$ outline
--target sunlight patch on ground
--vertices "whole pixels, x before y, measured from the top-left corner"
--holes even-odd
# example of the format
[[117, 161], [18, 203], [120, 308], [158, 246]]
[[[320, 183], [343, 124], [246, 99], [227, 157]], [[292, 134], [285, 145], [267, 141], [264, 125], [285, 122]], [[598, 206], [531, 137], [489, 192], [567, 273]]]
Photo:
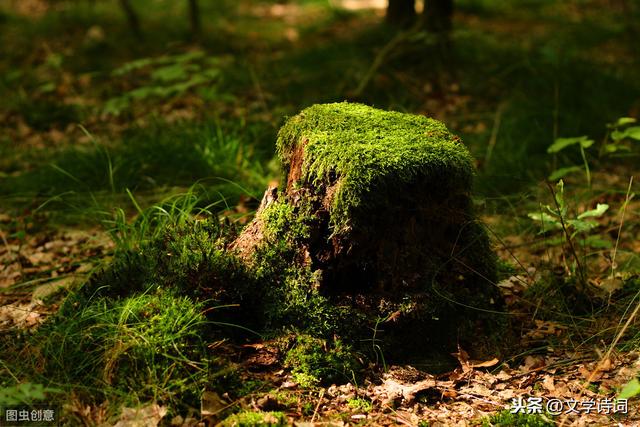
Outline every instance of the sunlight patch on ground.
[[329, 0], [332, 6], [349, 10], [376, 9], [382, 9], [386, 8], [387, 4], [387, 0]]

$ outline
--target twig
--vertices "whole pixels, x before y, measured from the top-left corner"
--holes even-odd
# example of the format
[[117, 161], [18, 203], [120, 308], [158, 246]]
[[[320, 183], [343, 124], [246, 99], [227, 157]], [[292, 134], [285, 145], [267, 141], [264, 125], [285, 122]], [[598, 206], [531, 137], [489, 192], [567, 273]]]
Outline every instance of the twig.
[[612, 280], [615, 274], [616, 266], [615, 260], [616, 258], [619, 243], [621, 234], [622, 226], [623, 228], [625, 214], [628, 204], [631, 199], [630, 194], [633, 182], [633, 176], [631, 176], [628, 187], [624, 204], [623, 203], [621, 214], [621, 218], [619, 226], [615, 245], [613, 251], [611, 259], [611, 274], [610, 276]]
[[0, 232], [0, 236], [8, 254], [10, 255], [12, 252], [12, 251], [7, 240], [3, 231], [1, 229]]
[[312, 417], [310, 422], [313, 423], [316, 417], [320, 406], [322, 402], [325, 391], [324, 387], [320, 392], [318, 401], [316, 406]]
[[[638, 302], [634, 310], [627, 320], [626, 322], [609, 347], [607, 351], [604, 356], [600, 359], [591, 373], [587, 379], [586, 383], [581, 385], [579, 397], [581, 397], [587, 389], [598, 373], [602, 370], [602, 366], [605, 361], [609, 359], [615, 347], [618, 343], [628, 328], [631, 323], [635, 318], [640, 310], [640, 302]], [[559, 426], [562, 427], [565, 423], [568, 415], [565, 415], [560, 421]]]
[[484, 166], [486, 168], [490, 162], [492, 155], [493, 151], [497, 141], [497, 137], [501, 123], [502, 115], [507, 103], [502, 102], [498, 107], [495, 113], [493, 126], [487, 149], [485, 157]]
[[579, 281], [581, 290], [583, 290], [586, 283], [586, 274], [581, 263], [577, 252], [570, 234], [566, 226], [562, 212], [557, 200], [555, 191], [549, 181], [546, 181], [547, 185], [549, 188], [556, 207], [562, 228], [570, 248], [572, 254], [575, 260], [576, 264], [579, 274]]
[[404, 425], [406, 425], [412, 427], [415, 425], [408, 421], [402, 417], [398, 413], [395, 409], [388, 405], [384, 405], [386, 406], [382, 409], [388, 409], [393, 413], [396, 418], [395, 421]]
[[466, 398], [471, 400], [475, 400], [481, 402], [495, 406], [501, 407], [504, 406], [503, 404], [476, 396], [476, 395], [475, 395], [467, 393], [459, 395], [460, 398]]
[[411, 34], [415, 33], [415, 27], [408, 30], [399, 32], [385, 45], [381, 49], [376, 56], [372, 64], [363, 77], [358, 86], [353, 93], [353, 97], [359, 97], [364, 91], [373, 77], [388, 55], [399, 44]]

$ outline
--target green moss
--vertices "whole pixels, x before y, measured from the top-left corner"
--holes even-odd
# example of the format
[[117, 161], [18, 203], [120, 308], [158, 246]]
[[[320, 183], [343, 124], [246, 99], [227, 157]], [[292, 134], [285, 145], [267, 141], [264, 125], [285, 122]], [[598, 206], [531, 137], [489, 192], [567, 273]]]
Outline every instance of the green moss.
[[219, 424], [224, 427], [243, 427], [266, 426], [287, 426], [287, 417], [281, 412], [258, 412], [245, 411], [232, 415]]
[[[208, 320], [232, 323], [242, 320], [243, 327], [252, 327], [263, 321], [257, 316], [246, 316], [251, 312], [260, 313], [254, 308], [263, 299], [254, 279], [255, 275], [232, 253], [225, 249], [226, 238], [216, 221], [189, 221], [181, 226], [168, 227], [163, 236], [144, 245], [137, 251], [130, 251], [117, 254], [113, 264], [92, 277], [89, 282], [67, 300], [61, 309], [61, 315], [73, 314], [78, 307], [82, 307], [99, 298], [124, 298], [149, 292], [158, 288], [169, 289], [177, 295], [187, 296], [200, 300], [207, 300], [207, 307], [232, 305], [231, 307], [209, 311]], [[242, 332], [237, 328], [228, 328], [230, 334]]]
[[262, 215], [265, 225], [266, 238], [273, 242], [279, 239], [294, 239], [299, 240], [308, 239], [310, 236], [309, 222], [313, 220], [309, 212], [300, 212], [301, 209], [294, 206], [288, 203], [279, 201], [272, 204], [263, 211]]
[[318, 336], [328, 337], [337, 332], [343, 331], [352, 326], [350, 322], [344, 322], [343, 318], [357, 319], [357, 315], [330, 302], [328, 298], [320, 293], [317, 274], [305, 259], [298, 259], [303, 251], [301, 247], [310, 237], [310, 223], [315, 220], [311, 215], [309, 206], [296, 207], [283, 200], [278, 200], [263, 211], [261, 215], [265, 223], [265, 231], [264, 242], [253, 252], [252, 272], [256, 286], [263, 295], [261, 306], [264, 314], [266, 328], [277, 330], [293, 325], [300, 329]]
[[[266, 239], [256, 253], [256, 266], [276, 283], [269, 291], [275, 304], [267, 308], [275, 324], [292, 324], [315, 336], [329, 338], [334, 333], [354, 344], [371, 338], [371, 331], [380, 320], [401, 312], [401, 319], [385, 325], [379, 337], [384, 352], [394, 358], [425, 353], [434, 348], [442, 349], [451, 336], [474, 340], [478, 333], [492, 333], [497, 322], [482, 310], [500, 310], [500, 295], [490, 283], [496, 279], [496, 259], [483, 226], [476, 220], [469, 196], [474, 172], [472, 159], [464, 146], [440, 122], [420, 116], [379, 110], [359, 104], [338, 103], [312, 106], [288, 120], [278, 135], [278, 152], [287, 176], [287, 190], [281, 190], [278, 198], [262, 212]], [[411, 334], [417, 328], [434, 331], [416, 341]], [[345, 302], [343, 295], [363, 294], [362, 302]], [[486, 354], [493, 352], [495, 341], [489, 339]]]
[[467, 191], [471, 185], [473, 173], [472, 158], [467, 150], [454, 135], [450, 134], [444, 125], [438, 121], [421, 116], [379, 110], [365, 105], [345, 103], [317, 104], [304, 110], [299, 114], [289, 119], [279, 132], [277, 146], [278, 153], [286, 173], [290, 170], [294, 146], [301, 144], [304, 148], [304, 160], [299, 184], [306, 187], [329, 187], [338, 182], [338, 189], [333, 200], [331, 223], [339, 232], [353, 225], [349, 222], [357, 217], [357, 210], [366, 210], [388, 201], [388, 196], [398, 191], [406, 191], [408, 185], [418, 182], [426, 183], [439, 191]]
[[338, 340], [330, 342], [307, 335], [299, 335], [295, 340], [292, 347], [288, 352], [284, 361], [285, 366], [291, 369], [295, 379], [304, 387], [312, 387], [320, 384], [327, 385], [337, 382], [344, 382], [350, 380], [359, 371], [360, 367], [351, 348]]
[[508, 410], [504, 410], [492, 416], [488, 419], [483, 420], [483, 427], [551, 427], [556, 426], [549, 416], [538, 414], [523, 414], [519, 413], [513, 414]]
[[355, 398], [354, 399], [350, 399], [347, 403], [349, 407], [356, 411], [361, 412], [367, 413], [371, 411], [373, 408], [372, 403], [368, 400], [367, 400], [360, 398]]

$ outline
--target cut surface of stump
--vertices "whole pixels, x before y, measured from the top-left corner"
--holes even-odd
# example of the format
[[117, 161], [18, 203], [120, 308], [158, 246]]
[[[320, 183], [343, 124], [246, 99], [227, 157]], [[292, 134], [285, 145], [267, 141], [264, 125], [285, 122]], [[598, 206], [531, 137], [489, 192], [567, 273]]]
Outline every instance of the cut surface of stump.
[[486, 328], [486, 312], [499, 308], [499, 295], [495, 286], [496, 262], [484, 229], [474, 215], [470, 195], [474, 173], [473, 160], [461, 141], [440, 122], [422, 116], [380, 110], [360, 104], [344, 103], [315, 105], [290, 118], [279, 131], [277, 148], [283, 171], [282, 187], [268, 189], [254, 219], [231, 245], [249, 265], [263, 270], [274, 252], [287, 267], [273, 285], [286, 288], [281, 304], [296, 305], [287, 295], [293, 291], [298, 299], [313, 294], [335, 306], [351, 308], [354, 320], [383, 323], [389, 342], [421, 343], [417, 347], [455, 348], [456, 340], [476, 334], [478, 328]]

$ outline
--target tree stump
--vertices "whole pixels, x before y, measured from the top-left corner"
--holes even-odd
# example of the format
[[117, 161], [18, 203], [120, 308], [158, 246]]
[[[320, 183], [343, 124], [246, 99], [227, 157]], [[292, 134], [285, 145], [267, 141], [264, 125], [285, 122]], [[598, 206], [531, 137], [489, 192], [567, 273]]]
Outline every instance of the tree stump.
[[[344, 309], [336, 316], [349, 320], [347, 330], [373, 335], [388, 344], [389, 351], [408, 355], [436, 349], [449, 352], [466, 339], [475, 340], [479, 331], [490, 336], [495, 330], [495, 316], [486, 314], [501, 307], [496, 285], [496, 259], [484, 230], [474, 214], [471, 197], [474, 169], [472, 157], [457, 136], [452, 135], [441, 122], [421, 116], [380, 110], [360, 104], [344, 103], [315, 105], [290, 118], [278, 133], [277, 150], [283, 171], [282, 185], [267, 190], [255, 218], [230, 245], [251, 269], [271, 270], [273, 280], [263, 286], [283, 289], [274, 304], [283, 304], [286, 314], [298, 306], [294, 324], [323, 303]], [[487, 348], [487, 339], [475, 349]], [[297, 304], [300, 298], [313, 304]]]

